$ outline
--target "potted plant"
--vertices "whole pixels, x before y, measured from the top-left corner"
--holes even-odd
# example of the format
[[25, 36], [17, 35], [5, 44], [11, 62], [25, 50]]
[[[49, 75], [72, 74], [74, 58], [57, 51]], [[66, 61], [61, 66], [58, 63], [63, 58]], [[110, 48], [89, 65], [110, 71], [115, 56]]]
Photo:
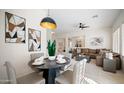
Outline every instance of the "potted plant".
[[48, 47], [49, 60], [55, 60], [55, 59], [56, 55], [55, 57], [56, 47], [56, 41], [54, 40], [55, 41], [50, 41], [49, 39], [48, 44], [47, 49]]

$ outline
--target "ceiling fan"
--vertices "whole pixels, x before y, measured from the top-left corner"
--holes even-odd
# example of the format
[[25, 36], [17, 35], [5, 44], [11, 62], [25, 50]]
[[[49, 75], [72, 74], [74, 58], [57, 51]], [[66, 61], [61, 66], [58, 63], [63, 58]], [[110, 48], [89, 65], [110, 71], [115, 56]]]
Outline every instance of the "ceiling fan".
[[85, 24], [81, 23], [80, 22], [78, 26], [79, 28], [79, 29], [83, 30], [84, 28], [88, 28], [90, 27]]

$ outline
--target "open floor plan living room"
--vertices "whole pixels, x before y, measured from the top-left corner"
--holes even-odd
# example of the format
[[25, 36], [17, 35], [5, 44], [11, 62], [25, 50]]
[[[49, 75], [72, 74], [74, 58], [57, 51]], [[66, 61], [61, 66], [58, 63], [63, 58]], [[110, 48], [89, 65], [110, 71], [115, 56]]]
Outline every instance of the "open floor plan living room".
[[124, 9], [0, 9], [0, 42], [1, 42], [0, 47], [0, 84], [124, 84], [124, 23]]

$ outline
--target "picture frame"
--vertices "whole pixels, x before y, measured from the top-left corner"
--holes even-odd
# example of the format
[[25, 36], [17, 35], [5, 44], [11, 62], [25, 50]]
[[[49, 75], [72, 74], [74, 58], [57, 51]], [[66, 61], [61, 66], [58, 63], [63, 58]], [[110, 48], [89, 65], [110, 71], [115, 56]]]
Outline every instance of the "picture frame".
[[17, 15], [11, 13], [5, 12], [5, 43], [26, 43], [26, 19]]
[[41, 31], [35, 29], [29, 28], [28, 29], [28, 48], [29, 52], [37, 51], [41, 51]]

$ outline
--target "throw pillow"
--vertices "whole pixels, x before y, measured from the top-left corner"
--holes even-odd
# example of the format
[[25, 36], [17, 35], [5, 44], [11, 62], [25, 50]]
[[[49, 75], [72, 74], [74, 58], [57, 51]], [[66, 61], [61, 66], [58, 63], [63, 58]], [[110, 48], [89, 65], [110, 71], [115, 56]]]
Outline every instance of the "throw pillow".
[[106, 52], [105, 56], [106, 54], [106, 58], [111, 59], [113, 59], [113, 53], [109, 52]]

